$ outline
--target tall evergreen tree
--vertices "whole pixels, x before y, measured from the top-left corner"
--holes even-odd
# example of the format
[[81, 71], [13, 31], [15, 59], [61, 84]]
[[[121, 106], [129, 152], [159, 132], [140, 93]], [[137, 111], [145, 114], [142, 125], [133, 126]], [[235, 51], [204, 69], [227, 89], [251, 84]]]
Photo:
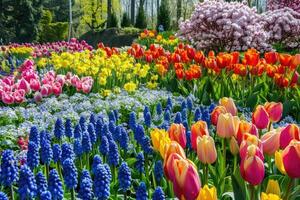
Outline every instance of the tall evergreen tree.
[[165, 30], [169, 30], [170, 28], [170, 16], [169, 5], [168, 0], [162, 0], [161, 3], [159, 10], [157, 24], [157, 28], [160, 25], [162, 25], [164, 29]]

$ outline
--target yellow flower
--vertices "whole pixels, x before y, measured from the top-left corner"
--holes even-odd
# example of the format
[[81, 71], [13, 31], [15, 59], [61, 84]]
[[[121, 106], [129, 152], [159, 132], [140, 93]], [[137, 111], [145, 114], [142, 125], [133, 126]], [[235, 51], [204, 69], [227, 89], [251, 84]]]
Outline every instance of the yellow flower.
[[210, 188], [206, 185], [201, 189], [200, 190], [200, 191], [198, 195], [197, 200], [217, 200], [217, 192], [215, 187], [214, 186]]
[[47, 63], [47, 59], [46, 58], [42, 58], [37, 62], [37, 66], [41, 68], [44, 68], [45, 67]]
[[134, 92], [136, 90], [137, 86], [136, 84], [132, 82], [129, 82], [124, 85], [124, 89], [128, 92]]
[[266, 192], [268, 194], [274, 194], [280, 196], [280, 189], [279, 184], [277, 180], [272, 180], [271, 178], [268, 182]]
[[275, 164], [277, 168], [278, 168], [281, 173], [286, 175], [286, 173], [283, 162], [282, 155], [282, 151], [276, 151], [275, 154]]
[[147, 37], [147, 36], [143, 31], [140, 35], [140, 38], [143, 39]]
[[168, 148], [170, 143], [172, 142], [170, 138], [168, 137], [163, 137], [160, 139], [159, 146], [159, 151], [162, 158], [166, 157], [165, 156], [165, 153], [167, 149]]
[[157, 87], [158, 83], [156, 82], [149, 81], [148, 83], [147, 81], [147, 87], [150, 89], [155, 89]]
[[122, 91], [121, 90], [119, 87], [115, 87], [113, 91], [114, 91], [114, 93], [118, 94]]
[[151, 30], [149, 33], [149, 37], [154, 37], [155, 35]]
[[162, 35], [157, 35], [156, 39], [157, 41], [161, 41], [163, 39]]
[[158, 75], [152, 75], [151, 78], [152, 81], [157, 81], [158, 79]]
[[281, 199], [278, 195], [274, 194], [267, 194], [263, 192], [261, 194], [261, 200], [281, 200]]
[[234, 74], [232, 76], [232, 80], [234, 80], [234, 81], [238, 80], [238, 75]]
[[163, 129], [156, 129], [158, 128], [154, 129], [150, 132], [151, 140], [155, 150], [159, 150], [160, 142], [161, 139], [163, 138], [170, 137], [168, 136], [168, 132], [167, 132]]
[[103, 76], [99, 78], [99, 84], [102, 85], [106, 85], [107, 81], [107, 77]]
[[102, 93], [102, 95], [105, 97], [109, 96], [111, 94], [111, 90], [105, 89], [107, 90], [103, 90]]

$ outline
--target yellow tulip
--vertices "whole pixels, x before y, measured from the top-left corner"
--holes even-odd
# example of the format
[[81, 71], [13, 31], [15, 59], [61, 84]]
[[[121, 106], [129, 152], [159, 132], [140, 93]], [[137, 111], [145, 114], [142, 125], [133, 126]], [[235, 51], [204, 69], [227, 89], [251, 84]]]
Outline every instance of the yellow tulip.
[[277, 180], [272, 180], [271, 178], [268, 182], [266, 192], [268, 194], [274, 194], [280, 196], [280, 189], [279, 184]]
[[198, 195], [197, 200], [217, 200], [217, 192], [215, 187], [214, 186], [210, 188], [206, 185], [201, 189], [200, 190], [200, 191]]
[[137, 86], [136, 84], [132, 82], [129, 82], [124, 85], [124, 89], [128, 92], [134, 92], [136, 90]]
[[263, 192], [261, 194], [261, 200], [281, 200], [281, 199], [278, 195], [272, 194], [267, 194]]
[[286, 173], [283, 162], [282, 155], [282, 151], [276, 151], [275, 154], [275, 164], [278, 169], [281, 173], [286, 175]]

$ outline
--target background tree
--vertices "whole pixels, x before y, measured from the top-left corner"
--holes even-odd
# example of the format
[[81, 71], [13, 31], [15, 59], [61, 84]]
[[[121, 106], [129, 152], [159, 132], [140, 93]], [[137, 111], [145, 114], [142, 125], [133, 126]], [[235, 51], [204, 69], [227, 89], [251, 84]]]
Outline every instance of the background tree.
[[147, 28], [147, 19], [145, 14], [144, 7], [145, 0], [140, 0], [139, 3], [139, 5], [138, 14], [136, 18], [136, 22], [135, 26], [138, 28], [142, 29]]
[[128, 14], [127, 13], [123, 13], [121, 24], [121, 27], [129, 27], [130, 25], [130, 21], [128, 17]]
[[157, 26], [162, 25], [163, 25], [164, 29], [165, 30], [169, 30], [170, 28], [170, 16], [169, 5], [168, 0], [162, 0], [161, 3], [159, 10], [157, 24]]

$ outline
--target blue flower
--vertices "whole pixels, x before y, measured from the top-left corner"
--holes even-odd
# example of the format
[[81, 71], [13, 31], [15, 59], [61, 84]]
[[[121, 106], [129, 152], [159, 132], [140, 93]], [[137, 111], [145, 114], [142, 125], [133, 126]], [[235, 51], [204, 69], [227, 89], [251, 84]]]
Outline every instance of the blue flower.
[[102, 127], [104, 122], [103, 123], [103, 118], [102, 120], [101, 118], [97, 120], [95, 129], [97, 137], [98, 138], [102, 137], [101, 136]]
[[32, 126], [30, 130], [29, 139], [29, 141], [35, 143], [37, 147], [38, 146], [39, 148], [40, 144], [40, 136], [38, 130], [36, 126]]
[[29, 142], [28, 146], [27, 159], [27, 163], [30, 168], [33, 169], [39, 165], [39, 150], [36, 144], [32, 142]]
[[187, 120], [184, 120], [183, 123], [182, 123], [186, 130], [187, 132], [189, 129], [189, 128]]
[[52, 169], [49, 174], [48, 186], [48, 190], [51, 192], [52, 198], [54, 200], [62, 200], [63, 198], [63, 186], [58, 174], [56, 170], [54, 169]]
[[109, 116], [109, 121], [117, 122], [116, 121], [115, 115], [113, 111], [111, 111], [110, 113], [109, 111], [108, 118]]
[[127, 151], [128, 150], [129, 142], [129, 137], [127, 132], [124, 127], [123, 129], [122, 127], [121, 133], [120, 146], [123, 150]]
[[46, 131], [44, 130], [40, 132], [40, 142], [42, 146], [43, 144], [43, 142], [44, 140], [51, 141], [51, 137], [49, 133]]
[[50, 163], [53, 157], [53, 153], [50, 141], [48, 139], [44, 139], [41, 143], [41, 153], [40, 155], [42, 163], [47, 164], [45, 165], [50, 165]]
[[156, 106], [156, 111], [157, 115], [161, 115], [162, 113], [162, 104], [159, 102]]
[[115, 142], [111, 140], [109, 142], [109, 146], [108, 161], [109, 165], [113, 166], [117, 166], [119, 163], [119, 155], [118, 148]]
[[136, 126], [136, 129], [134, 133], [134, 137], [136, 141], [140, 144], [142, 143], [142, 140], [145, 134], [145, 131], [143, 126], [139, 124], [139, 125]]
[[152, 196], [152, 200], [165, 200], [166, 198], [164, 193], [161, 187], [157, 187], [154, 192]]
[[110, 133], [114, 133], [116, 128], [116, 125], [114, 121], [109, 121], [109, 129]]
[[145, 161], [143, 152], [139, 152], [137, 155], [135, 165], [135, 167], [139, 173], [144, 173], [144, 166], [145, 162], [144, 164]]
[[145, 123], [146, 126], [149, 127], [151, 126], [151, 113], [149, 112], [147, 112], [144, 119]]
[[189, 97], [188, 96], [186, 100], [187, 102], [187, 107], [189, 110], [190, 112], [193, 108], [193, 102], [191, 98]]
[[187, 108], [187, 104], [185, 100], [184, 99], [181, 103], [181, 110], [183, 110]]
[[61, 148], [59, 144], [55, 144], [52, 146], [53, 154], [53, 161], [56, 163], [60, 161], [61, 160], [61, 156], [62, 152]]
[[119, 117], [119, 113], [117, 109], [114, 109], [113, 111], [116, 122], [118, 121]]
[[110, 179], [107, 172], [106, 168], [102, 165], [100, 164], [98, 165], [97, 165], [94, 178], [93, 190], [94, 190], [95, 197], [99, 199], [100, 200], [105, 200], [109, 198], [110, 194]]
[[187, 145], [188, 148], [191, 148], [191, 131], [186, 131]]
[[52, 200], [52, 196], [50, 192], [49, 191], [45, 191], [40, 195], [40, 199], [43, 200]]
[[18, 189], [19, 197], [21, 200], [32, 199], [37, 196], [37, 186], [36, 181], [34, 177], [34, 175], [30, 169], [27, 165], [22, 165], [20, 171], [20, 176], [18, 184], [19, 188]]
[[74, 152], [77, 157], [81, 157], [82, 153], [83, 155], [82, 142], [80, 138], [76, 138], [78, 139], [75, 139], [73, 146]]
[[61, 158], [61, 163], [62, 163], [67, 159], [71, 159], [73, 160], [75, 156], [74, 153], [72, 145], [66, 142], [64, 143], [63, 143], [61, 147], [62, 151]]
[[133, 131], [135, 131], [136, 125], [136, 113], [132, 111], [129, 115], [129, 120], [128, 125], [129, 123], [129, 128]]
[[137, 189], [136, 190], [136, 200], [147, 200], [148, 197], [146, 185], [144, 182], [141, 182]]
[[83, 200], [92, 200], [93, 198], [92, 184], [92, 180], [90, 175], [88, 171], [83, 169], [80, 181], [80, 186], [78, 194], [78, 197]]
[[121, 130], [122, 132], [121, 128], [122, 130], [121, 126], [116, 126], [115, 130], [113, 131], [115, 132], [112, 132], [113, 139], [117, 142], [119, 142], [121, 137]]
[[8, 187], [15, 183], [18, 179], [18, 171], [17, 162], [14, 156], [14, 152], [11, 150], [4, 150], [2, 154], [1, 164], [0, 167], [1, 167], [0, 174], [0, 183], [5, 186], [9, 186]]
[[100, 156], [99, 155], [95, 155], [93, 159], [92, 167], [92, 171], [94, 175], [95, 173], [95, 172], [97, 165], [102, 164], [102, 160]]
[[120, 167], [119, 170], [118, 174], [119, 188], [120, 189], [124, 192], [125, 192], [130, 188], [131, 184], [131, 173], [130, 169], [127, 164], [126, 162], [123, 162]]
[[91, 122], [88, 126], [88, 131], [90, 138], [92, 144], [95, 144], [97, 139], [95, 131], [94, 126]]
[[145, 106], [143, 112], [144, 119], [146, 115], [149, 111], [150, 113], [150, 110], [148, 106]]
[[109, 150], [109, 144], [108, 140], [106, 136], [102, 136], [101, 145], [100, 143], [99, 149], [100, 153], [104, 156], [106, 156], [108, 154]]
[[65, 126], [65, 134], [68, 138], [72, 138], [73, 136], [72, 124], [70, 119], [68, 119], [70, 118], [66, 119]]
[[182, 123], [182, 117], [180, 112], [177, 112], [175, 116], [174, 123], [178, 124]]
[[39, 196], [45, 191], [47, 191], [48, 187], [47, 181], [44, 175], [40, 170], [36, 175], [35, 177], [37, 186], [37, 191]]
[[109, 179], [109, 183], [112, 179], [112, 175], [111, 170], [108, 164], [104, 163], [106, 164], [103, 165], [107, 172], [107, 173]]
[[146, 154], [151, 154], [153, 153], [153, 149], [151, 145], [149, 136], [144, 136], [141, 143], [141, 146], [143, 150]]
[[82, 137], [82, 132], [80, 124], [78, 124], [75, 126], [74, 133], [74, 138], [77, 138], [75, 139], [80, 138]]
[[102, 127], [101, 133], [101, 137], [104, 136], [108, 136], [109, 134], [109, 128], [107, 123], [104, 123]]
[[75, 165], [73, 160], [69, 158], [64, 161], [62, 167], [63, 165], [63, 170], [64, 182], [67, 188], [70, 189], [76, 188], [78, 182], [77, 179], [78, 174], [77, 169]]
[[209, 108], [209, 113], [211, 113], [214, 109], [216, 106], [217, 105], [213, 103], [209, 106], [208, 110]]
[[164, 115], [164, 120], [168, 122], [170, 122], [171, 116], [170, 111], [167, 109], [166, 108]]
[[200, 120], [201, 118], [201, 112], [199, 108], [196, 108], [194, 115], [194, 121], [196, 122]]
[[54, 131], [54, 135], [57, 139], [61, 140], [64, 135], [64, 128], [62, 120], [59, 118], [58, 118], [55, 123]]
[[6, 194], [0, 191], [0, 200], [9, 200]]
[[159, 183], [163, 177], [164, 176], [163, 171], [163, 165], [161, 160], [159, 160], [155, 162], [154, 169], [154, 173], [156, 181]]
[[83, 131], [82, 140], [82, 148], [84, 153], [87, 153], [91, 151], [92, 150], [92, 146], [89, 134], [86, 130], [84, 133]]
[[79, 123], [81, 127], [82, 132], [86, 131], [86, 126], [85, 122], [86, 122], [85, 118], [82, 116], [80, 116]]
[[90, 116], [89, 121], [89, 123], [93, 124], [94, 127], [96, 124], [96, 117], [94, 113], [93, 112]]
[[173, 107], [171, 98], [169, 97], [168, 96], [167, 103], [167, 107], [168, 105], [171, 109]]
[[181, 112], [183, 122], [184, 121], [186, 121], [188, 116], [187, 115], [187, 109], [183, 109]]

